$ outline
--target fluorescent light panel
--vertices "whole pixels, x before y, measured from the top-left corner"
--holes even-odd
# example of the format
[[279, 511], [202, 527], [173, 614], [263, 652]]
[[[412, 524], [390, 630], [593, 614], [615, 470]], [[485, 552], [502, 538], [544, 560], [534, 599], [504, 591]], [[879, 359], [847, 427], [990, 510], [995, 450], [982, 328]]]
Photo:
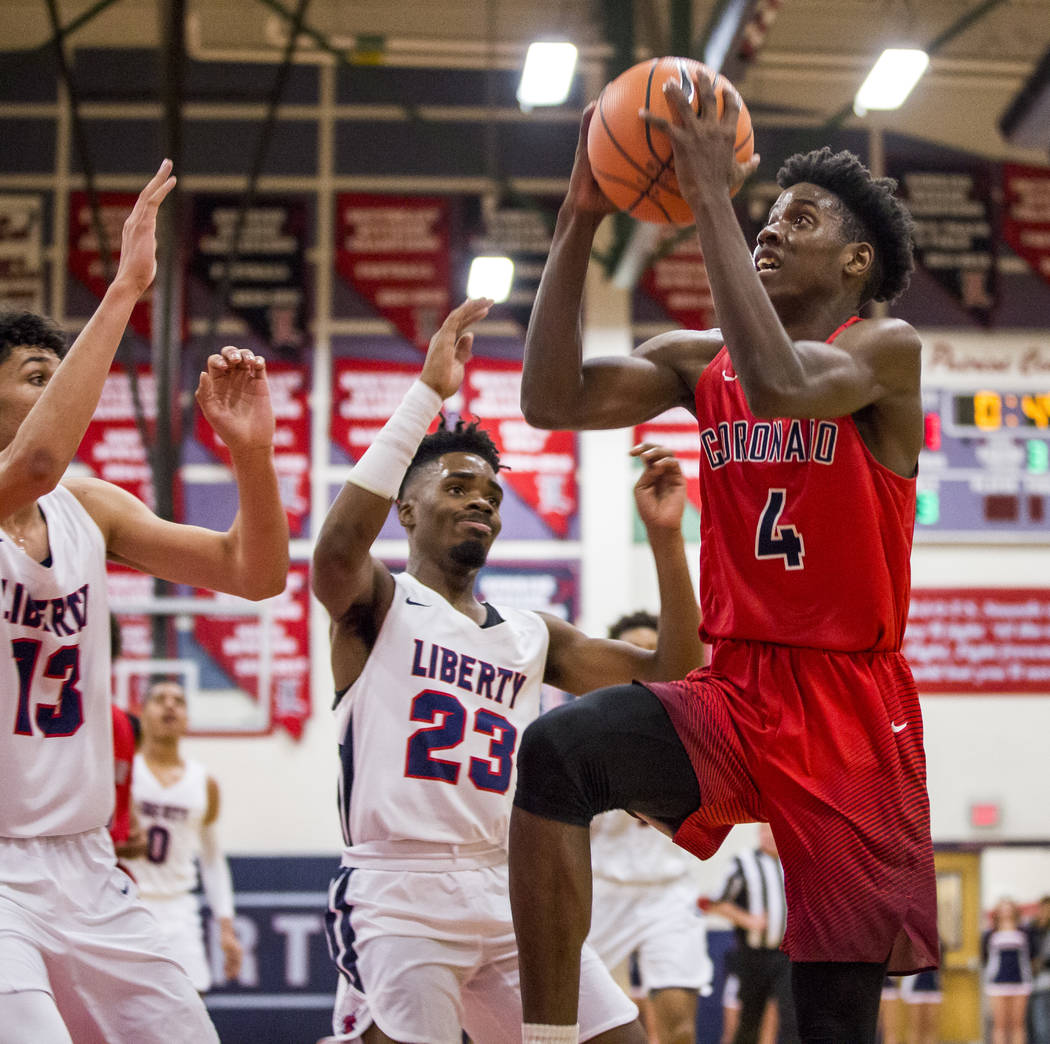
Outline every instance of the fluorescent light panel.
[[506, 300], [509, 296], [513, 280], [514, 268], [513, 261], [507, 256], [478, 256], [473, 259], [470, 268], [467, 287], [467, 296], [471, 298], [489, 298], [498, 303]]
[[577, 58], [577, 49], [573, 44], [566, 42], [533, 42], [528, 49], [517, 94], [518, 103], [524, 108], [558, 105], [562, 104], [568, 97]]
[[929, 58], [926, 52], [916, 49], [900, 49], [893, 48], [884, 50], [857, 93], [854, 103], [854, 111], [860, 116], [871, 110], [887, 110], [899, 108], [907, 97], [927, 67]]

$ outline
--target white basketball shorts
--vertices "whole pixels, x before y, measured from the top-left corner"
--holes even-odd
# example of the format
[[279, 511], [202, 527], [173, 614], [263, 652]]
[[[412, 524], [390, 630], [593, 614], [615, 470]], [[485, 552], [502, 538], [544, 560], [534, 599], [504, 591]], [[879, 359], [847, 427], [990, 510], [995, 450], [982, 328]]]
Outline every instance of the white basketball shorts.
[[186, 893], [175, 897], [161, 898], [150, 896], [140, 897], [143, 904], [157, 920], [163, 942], [185, 971], [198, 992], [205, 993], [211, 986], [211, 976], [204, 945], [202, 923], [197, 895]]
[[677, 882], [654, 884], [628, 884], [614, 883], [596, 876], [593, 881], [592, 923], [588, 941], [608, 967], [615, 968], [631, 953], [636, 951], [642, 989], [647, 993], [654, 990], [678, 987], [709, 993], [714, 969], [708, 957], [704, 919], [696, 913], [696, 887], [687, 878]]
[[[472, 1040], [489, 1044], [519, 1044], [521, 1036], [521, 1013], [516, 945], [508, 895], [506, 863], [497, 866], [434, 872], [344, 868], [331, 884], [327, 927], [330, 950], [342, 973], [333, 1018], [334, 1041], [354, 1041], [374, 1021], [389, 1038], [427, 1044], [460, 1044], [463, 1029]], [[579, 1018], [581, 1042], [636, 1019], [637, 1011], [590, 948], [583, 947]]]
[[218, 1044], [218, 1038], [202, 1001], [183, 970], [158, 941], [157, 923], [137, 898], [137, 890], [130, 878], [116, 867], [112, 843], [105, 829], [64, 837], [29, 839], [0, 838], [0, 1020], [4, 996], [24, 991], [39, 991], [52, 997], [75, 1044]]

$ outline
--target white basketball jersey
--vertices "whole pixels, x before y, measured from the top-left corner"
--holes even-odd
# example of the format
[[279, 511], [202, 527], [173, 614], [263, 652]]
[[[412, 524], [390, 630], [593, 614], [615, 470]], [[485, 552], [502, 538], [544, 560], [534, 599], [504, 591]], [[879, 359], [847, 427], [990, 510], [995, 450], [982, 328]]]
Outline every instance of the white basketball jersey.
[[671, 882], [689, 873], [691, 857], [658, 830], [622, 811], [612, 811], [596, 816], [591, 825], [591, 846], [593, 875], [620, 884], [650, 884]]
[[0, 837], [64, 836], [106, 826], [114, 808], [114, 772], [110, 683], [109, 628], [104, 542], [100, 529], [72, 493], [60, 486], [37, 501], [47, 522], [51, 560], [48, 566], [33, 560], [0, 530], [0, 640], [0, 691], [5, 705], [0, 733]]
[[337, 704], [341, 764], [340, 809], [347, 852], [344, 861], [353, 864], [355, 855], [384, 858], [419, 842], [458, 845], [487, 843], [505, 850], [516, 777], [516, 755], [524, 728], [538, 716], [549, 638], [546, 625], [536, 613], [499, 607], [502, 622], [483, 628], [452, 607], [443, 597], [405, 572], [396, 576], [393, 600], [362, 673]]
[[184, 758], [185, 770], [180, 778], [169, 786], [164, 786], [151, 771], [143, 755], [139, 753], [135, 757], [132, 786], [133, 804], [147, 843], [146, 856], [126, 861], [143, 896], [155, 898], [177, 896], [196, 888], [198, 874], [196, 861], [201, 845], [201, 825], [207, 809], [207, 771], [201, 763]]

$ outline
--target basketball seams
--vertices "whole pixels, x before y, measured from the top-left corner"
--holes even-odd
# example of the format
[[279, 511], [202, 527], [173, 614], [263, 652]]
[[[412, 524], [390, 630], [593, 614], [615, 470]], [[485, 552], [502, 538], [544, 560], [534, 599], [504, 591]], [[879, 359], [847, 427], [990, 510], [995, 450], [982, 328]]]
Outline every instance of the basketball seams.
[[602, 101], [606, 92], [603, 91], [599, 99], [598, 114], [601, 121], [601, 127], [609, 142], [626, 162], [638, 172], [648, 178], [648, 173], [645, 167], [634, 159], [619, 142], [614, 135], [608, 121], [605, 116]]
[[[700, 109], [699, 75], [706, 75], [715, 93], [717, 112], [724, 113], [726, 85], [731, 85], [729, 80], [693, 59], [667, 57], [648, 59], [631, 67], [606, 86], [599, 97], [596, 113], [587, 137], [587, 145], [592, 171], [599, 187], [618, 209], [642, 220], [683, 225], [691, 224], [694, 219], [678, 188], [674, 168], [673, 151], [669, 146], [663, 156], [660, 147], [666, 139], [653, 125], [639, 118], [638, 112], [641, 107], [665, 115], [668, 103], [660, 104], [660, 85], [672, 75], [681, 80], [688, 79], [694, 89], [690, 107], [694, 112]], [[734, 145], [734, 159], [744, 163], [753, 152], [754, 131], [747, 108], [743, 104], [737, 123], [738, 138]]]
[[[663, 166], [668, 162], [667, 157], [662, 156], [656, 151], [652, 139], [652, 125], [644, 121], [644, 131], [647, 148], [654, 159]], [[653, 80], [662, 60], [653, 60], [646, 83], [645, 98], [645, 109], [652, 111], [651, 95]]]

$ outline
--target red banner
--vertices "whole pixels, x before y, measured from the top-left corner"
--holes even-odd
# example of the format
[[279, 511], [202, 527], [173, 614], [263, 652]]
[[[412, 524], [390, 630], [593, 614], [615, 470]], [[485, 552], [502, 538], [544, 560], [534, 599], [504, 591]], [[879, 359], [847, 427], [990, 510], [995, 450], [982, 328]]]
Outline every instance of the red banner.
[[[671, 247], [666, 255], [656, 257], [640, 278], [639, 285], [646, 294], [658, 303], [668, 317], [684, 328], [698, 330], [708, 329], [717, 325], [713, 301], [705, 265], [694, 233]], [[668, 229], [664, 234], [664, 244], [681, 233], [679, 229]]]
[[[331, 441], [356, 461], [364, 452], [400, 403], [406, 391], [419, 376], [419, 366], [364, 359], [339, 359], [334, 361], [331, 428]], [[457, 396], [447, 402], [450, 409], [456, 410]], [[429, 430], [435, 430], [438, 422], [434, 421]]]
[[[88, 194], [82, 191], [75, 191], [70, 194], [69, 236], [68, 263], [70, 272], [98, 298], [102, 298], [109, 284], [94, 226]], [[123, 225], [138, 196], [127, 193], [103, 192], [98, 194], [102, 222], [115, 273], [120, 250]], [[150, 305], [152, 294], [151, 288], [134, 307], [130, 319], [130, 327], [148, 341], [151, 336], [151, 316]]]
[[[98, 476], [123, 488], [152, 508], [155, 504], [151, 466], [136, 423], [131, 384], [127, 371], [115, 365], [106, 381], [97, 407], [78, 450], [78, 458]], [[154, 378], [149, 367], [142, 364], [136, 371], [144, 416], [151, 436], [156, 424], [156, 399]]]
[[968, 589], [948, 588], [913, 590], [904, 650], [922, 694], [1026, 693], [1044, 695], [1050, 690], [1050, 589]]
[[[258, 617], [196, 616], [194, 623], [194, 635], [203, 648], [240, 688], [259, 698], [259, 677], [262, 664], [260, 649], [267, 648], [271, 656], [271, 680], [269, 696], [272, 726], [283, 728], [296, 739], [300, 739], [305, 722], [310, 715], [309, 610], [308, 565], [303, 562], [291, 564], [285, 593], [269, 601], [275, 614], [271, 626], [265, 629]], [[207, 597], [211, 592], [197, 591], [198, 596]]]
[[557, 538], [565, 538], [578, 505], [576, 441], [574, 433], [567, 431], [544, 431], [530, 427], [521, 415], [519, 403], [521, 378], [521, 363], [486, 359], [474, 359], [469, 365], [464, 387], [466, 412], [478, 419], [490, 434], [500, 451], [501, 465], [508, 469], [499, 476], [544, 522]]
[[1002, 236], [1015, 252], [1026, 261], [1037, 274], [1050, 284], [1050, 169], [1008, 164], [1002, 166], [1004, 211], [1002, 226]]
[[447, 200], [439, 197], [404, 197], [342, 193], [337, 200], [336, 267], [347, 283], [420, 350], [425, 350], [432, 335], [450, 309], [449, 226]]
[[[282, 502], [287, 513], [291, 535], [295, 537], [302, 535], [304, 523], [309, 514], [310, 425], [308, 403], [308, 374], [305, 368], [294, 365], [268, 362], [266, 370], [276, 422], [275, 439], [275, 464]], [[195, 421], [195, 435], [198, 441], [225, 464], [230, 465], [230, 455], [222, 441], [198, 409]]]
[[686, 483], [688, 500], [700, 511], [700, 459], [701, 451], [696, 419], [683, 408], [674, 408], [643, 424], [634, 428], [634, 444], [649, 442], [663, 446], [673, 451], [680, 464]]

